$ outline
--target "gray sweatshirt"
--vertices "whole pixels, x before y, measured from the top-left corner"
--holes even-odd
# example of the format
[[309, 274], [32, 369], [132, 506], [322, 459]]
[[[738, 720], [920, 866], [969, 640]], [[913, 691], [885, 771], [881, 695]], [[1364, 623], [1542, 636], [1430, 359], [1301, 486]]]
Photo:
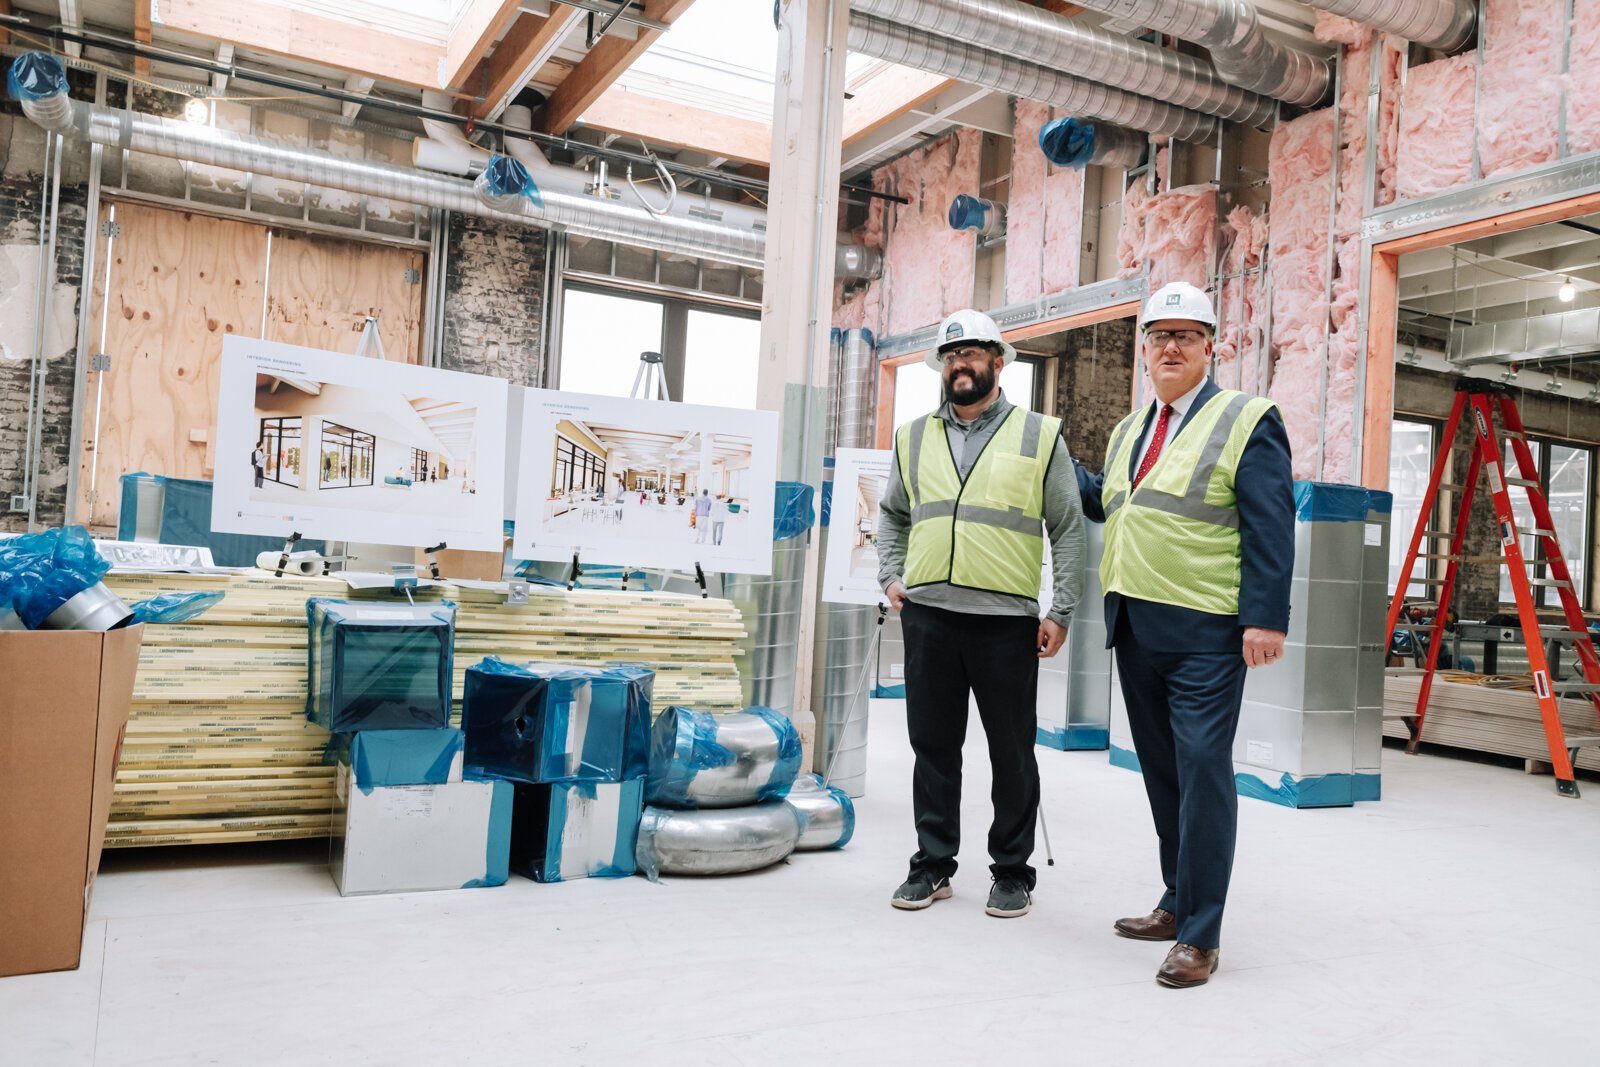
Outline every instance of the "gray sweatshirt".
[[[1079, 492], [1073, 465], [1064, 440], [1057, 440], [1046, 474], [1044, 488], [1044, 523], [1050, 545], [1053, 586], [1049, 619], [1067, 627], [1082, 592], [1086, 542]], [[903, 581], [907, 537], [910, 526], [910, 500], [901, 479], [897, 442], [886, 492], [881, 501], [877, 546], [880, 563], [879, 585], [886, 590], [894, 581]], [[1037, 599], [936, 583], [905, 591], [909, 600], [921, 605], [974, 614], [1039, 616]], [[949, 444], [961, 479], [964, 483], [984, 447], [1013, 407], [1002, 394], [970, 424], [959, 421], [947, 400], [936, 413], [945, 422]]]

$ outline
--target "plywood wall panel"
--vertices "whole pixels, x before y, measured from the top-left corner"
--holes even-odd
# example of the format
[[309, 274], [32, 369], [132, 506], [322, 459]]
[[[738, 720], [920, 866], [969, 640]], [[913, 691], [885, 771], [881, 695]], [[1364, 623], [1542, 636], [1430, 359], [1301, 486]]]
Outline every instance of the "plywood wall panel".
[[424, 256], [416, 251], [274, 231], [266, 333], [269, 340], [334, 351], [354, 352], [366, 315], [376, 315], [387, 359], [420, 363]]

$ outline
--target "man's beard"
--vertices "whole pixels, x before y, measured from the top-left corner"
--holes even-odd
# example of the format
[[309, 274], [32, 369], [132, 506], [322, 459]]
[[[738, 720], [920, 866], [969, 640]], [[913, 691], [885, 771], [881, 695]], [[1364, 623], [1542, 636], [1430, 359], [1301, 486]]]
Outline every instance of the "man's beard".
[[995, 383], [994, 367], [969, 367], [970, 379], [964, 379], [958, 386], [954, 379], [947, 379], [945, 385], [947, 398], [954, 403], [961, 405], [971, 404], [984, 398], [993, 390]]

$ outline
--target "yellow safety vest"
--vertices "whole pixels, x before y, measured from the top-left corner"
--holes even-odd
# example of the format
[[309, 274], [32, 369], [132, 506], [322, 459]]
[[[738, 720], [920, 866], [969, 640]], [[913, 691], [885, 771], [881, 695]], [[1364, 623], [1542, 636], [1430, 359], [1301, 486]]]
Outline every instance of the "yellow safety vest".
[[1185, 416], [1178, 435], [1168, 440], [1151, 470], [1130, 495], [1130, 465], [1140, 439], [1146, 408], [1135, 410], [1117, 425], [1108, 443], [1102, 497], [1106, 518], [1100, 576], [1104, 591], [1224, 616], [1238, 614], [1241, 548], [1234, 482], [1239, 459], [1258, 421], [1277, 405], [1266, 399], [1224, 389]]
[[1043, 505], [1045, 475], [1062, 426], [1060, 419], [1015, 407], [990, 437], [963, 483], [950, 449], [944, 421], [933, 414], [900, 427], [896, 438], [901, 478], [911, 502], [911, 523], [907, 549], [905, 583], [908, 588], [937, 583], [1035, 598], [1039, 595], [1044, 546]]

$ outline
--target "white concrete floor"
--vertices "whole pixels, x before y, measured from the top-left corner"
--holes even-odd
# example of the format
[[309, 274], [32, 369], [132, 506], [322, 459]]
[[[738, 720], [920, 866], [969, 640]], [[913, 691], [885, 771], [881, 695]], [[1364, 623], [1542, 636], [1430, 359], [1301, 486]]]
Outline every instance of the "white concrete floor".
[[1056, 867], [1042, 867], [1034, 912], [1014, 921], [984, 916], [988, 772], [977, 725], [969, 732], [965, 862], [953, 898], [917, 914], [888, 907], [913, 846], [902, 704], [874, 703], [868, 786], [855, 839], [843, 853], [803, 854], [765, 873], [714, 880], [594, 881], [545, 886], [518, 879], [499, 889], [347, 899], [336, 896], [318, 848], [306, 844], [110, 855], [100, 877], [79, 971], [0, 980], [0, 1064], [330, 1063], [971, 1064], [1017, 1059], [1041, 1063], [1593, 1063], [1600, 1059], [1600, 910], [1600, 782], [1580, 801], [1557, 799], [1548, 779], [1469, 762], [1385, 751], [1384, 800], [1350, 809], [1303, 811], [1241, 801], [1241, 840], [1219, 974], [1204, 988], [1174, 992], [1152, 981], [1167, 946], [1115, 938], [1112, 919], [1149, 909], [1158, 895], [1154, 841], [1138, 776], [1109, 766], [1104, 753], [1039, 752]]

